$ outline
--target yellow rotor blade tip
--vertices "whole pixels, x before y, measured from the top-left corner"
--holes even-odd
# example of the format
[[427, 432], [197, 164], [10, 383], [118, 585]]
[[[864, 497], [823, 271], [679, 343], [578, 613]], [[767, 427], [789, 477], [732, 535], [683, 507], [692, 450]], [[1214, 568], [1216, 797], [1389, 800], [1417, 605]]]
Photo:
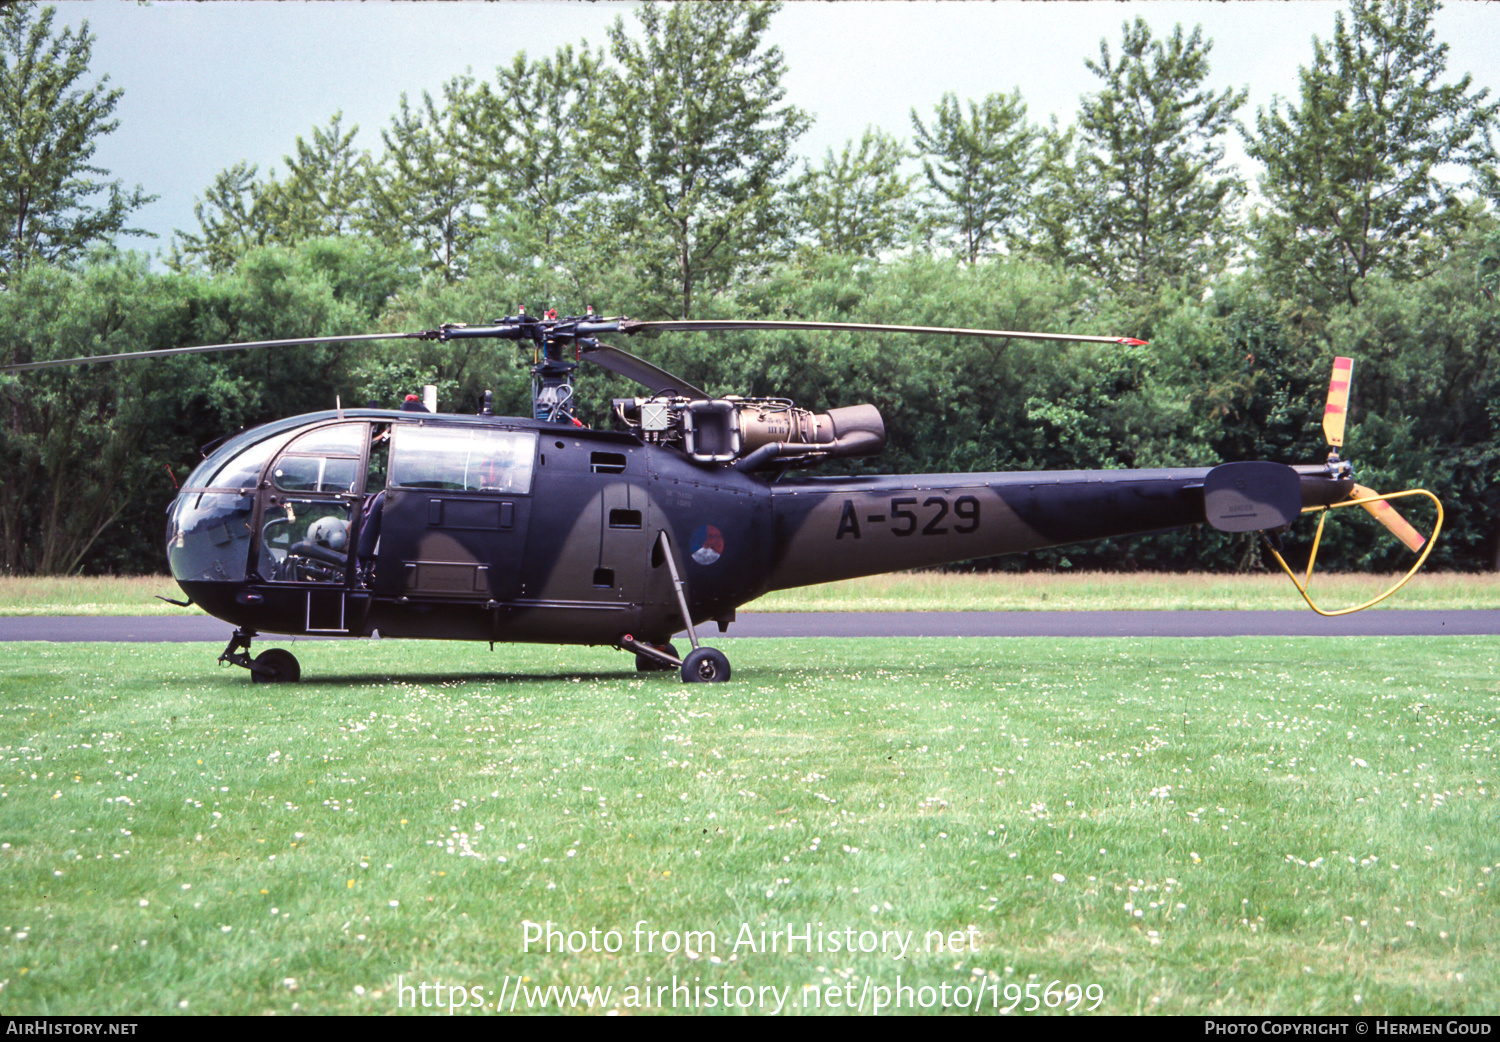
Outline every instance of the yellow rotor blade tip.
[[[1373, 500], [1359, 504], [1413, 552], [1419, 552], [1427, 540], [1386, 501], [1380, 500]], [[1380, 494], [1369, 488], [1356, 484], [1351, 497], [1358, 501], [1362, 501]]]
[[1353, 362], [1352, 358], [1336, 357], [1334, 361], [1333, 374], [1330, 382], [1323, 426], [1326, 439], [1331, 446], [1342, 447], [1346, 422]]

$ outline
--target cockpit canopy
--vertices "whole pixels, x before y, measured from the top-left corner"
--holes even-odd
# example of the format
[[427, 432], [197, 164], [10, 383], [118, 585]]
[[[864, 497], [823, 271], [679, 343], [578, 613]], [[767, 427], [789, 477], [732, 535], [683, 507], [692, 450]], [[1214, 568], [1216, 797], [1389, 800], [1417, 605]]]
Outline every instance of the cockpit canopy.
[[298, 572], [286, 567], [287, 556], [299, 546], [318, 547], [326, 581], [342, 577], [342, 559], [354, 544], [363, 502], [388, 486], [473, 493], [530, 494], [538, 437], [537, 432], [431, 419], [408, 423], [388, 413], [345, 417], [330, 413], [294, 418], [244, 432], [228, 440], [193, 470], [170, 512], [166, 547], [174, 576], [180, 580], [243, 581], [253, 574], [271, 581], [299, 581]]

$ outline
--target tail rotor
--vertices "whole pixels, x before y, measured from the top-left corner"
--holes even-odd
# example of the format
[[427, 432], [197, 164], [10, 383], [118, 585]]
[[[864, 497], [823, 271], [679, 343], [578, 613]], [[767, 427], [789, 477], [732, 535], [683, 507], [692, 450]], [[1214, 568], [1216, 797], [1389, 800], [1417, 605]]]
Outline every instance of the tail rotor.
[[[1384, 600], [1402, 587], [1424, 564], [1432, 550], [1443, 523], [1443, 509], [1439, 500], [1427, 490], [1416, 489], [1384, 494], [1356, 482], [1348, 499], [1328, 506], [1307, 508], [1321, 513], [1305, 571], [1301, 577], [1294, 573], [1274, 545], [1267, 543], [1282, 568], [1297, 586], [1304, 599], [1313, 610], [1325, 616], [1343, 615], [1364, 609]], [[1307, 592], [1329, 511], [1356, 505], [1362, 507], [1418, 557], [1410, 569], [1384, 593], [1358, 606], [1334, 611], [1324, 610], [1313, 602]], [[1343, 445], [1349, 405], [1353, 363], [1352, 358], [1336, 357], [1324, 412], [1323, 429], [1329, 448], [1327, 464], [1331, 468], [1348, 467], [1338, 456]], [[1391, 500], [1409, 497], [1424, 497], [1431, 501], [1437, 513], [1430, 536], [1424, 536], [1391, 505]]]
[[[1338, 449], [1343, 447], [1352, 377], [1353, 358], [1335, 357], [1323, 423], [1324, 434], [1330, 448], [1329, 462], [1338, 462]], [[1357, 502], [1413, 552], [1420, 552], [1428, 540], [1391, 506], [1387, 498], [1371, 488], [1356, 484], [1350, 498]]]

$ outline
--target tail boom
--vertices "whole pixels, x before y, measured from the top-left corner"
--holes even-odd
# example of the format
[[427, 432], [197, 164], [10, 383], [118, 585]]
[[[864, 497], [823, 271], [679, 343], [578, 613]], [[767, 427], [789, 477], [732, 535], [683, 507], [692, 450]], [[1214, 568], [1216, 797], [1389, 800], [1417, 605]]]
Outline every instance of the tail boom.
[[[1204, 487], [1211, 468], [1172, 470], [1077, 471], [816, 478], [771, 486], [776, 542], [767, 589], [781, 589], [1057, 546], [1168, 530], [1206, 522]], [[1320, 506], [1349, 497], [1353, 478], [1333, 474], [1323, 465], [1290, 468], [1300, 482], [1302, 506]]]

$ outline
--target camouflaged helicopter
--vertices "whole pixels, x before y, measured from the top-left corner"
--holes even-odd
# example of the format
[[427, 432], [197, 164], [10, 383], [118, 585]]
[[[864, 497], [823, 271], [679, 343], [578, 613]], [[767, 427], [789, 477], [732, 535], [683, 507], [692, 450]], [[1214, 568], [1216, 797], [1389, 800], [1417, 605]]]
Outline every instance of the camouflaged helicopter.
[[[640, 670], [677, 670], [687, 683], [729, 680], [728, 657], [699, 641], [698, 627], [710, 622], [727, 631], [738, 607], [772, 590], [1205, 523], [1229, 532], [1278, 532], [1306, 511], [1322, 514], [1303, 577], [1271, 549], [1312, 608], [1328, 615], [1360, 610], [1389, 595], [1419, 569], [1433, 545], [1393, 511], [1389, 499], [1424, 495], [1437, 506], [1434, 539], [1441, 527], [1441, 505], [1424, 489], [1381, 495], [1355, 483], [1351, 464], [1339, 459], [1352, 362], [1337, 358], [1324, 424], [1331, 451], [1326, 461], [1293, 466], [1264, 460], [1179, 469], [806, 477], [797, 472], [825, 461], [878, 454], [886, 444], [883, 420], [874, 405], [857, 405], [815, 414], [784, 399], [716, 396], [598, 338], [657, 331], [830, 330], [1137, 344], [1132, 338], [795, 321], [634, 321], [624, 318], [529, 316], [522, 311], [486, 326], [446, 325], [431, 331], [209, 345], [11, 365], [0, 372], [198, 352], [404, 339], [502, 339], [534, 346], [532, 417], [496, 417], [487, 403], [477, 416], [436, 412], [436, 401], [399, 410], [335, 409], [271, 422], [228, 438], [191, 473], [169, 511], [166, 556], [187, 601], [236, 627], [219, 661], [246, 668], [257, 682], [297, 681], [301, 669], [294, 655], [276, 647], [251, 657], [251, 642], [262, 633], [607, 645], [633, 653]], [[1419, 556], [1409, 572], [1380, 598], [1340, 612], [1323, 612], [1306, 592], [1328, 511], [1356, 504], [1368, 510]], [[591, 429], [574, 414], [573, 375], [583, 360], [632, 379], [649, 393], [613, 402], [615, 429]], [[671, 639], [685, 630], [692, 651], [681, 657]]]

